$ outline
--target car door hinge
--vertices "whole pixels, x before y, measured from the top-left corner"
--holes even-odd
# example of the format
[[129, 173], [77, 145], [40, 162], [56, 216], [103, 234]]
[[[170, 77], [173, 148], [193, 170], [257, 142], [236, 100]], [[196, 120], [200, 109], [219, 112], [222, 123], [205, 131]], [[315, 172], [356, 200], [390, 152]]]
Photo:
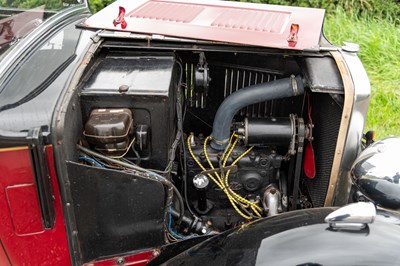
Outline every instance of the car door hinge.
[[39, 201], [43, 225], [45, 229], [52, 229], [54, 226], [55, 218], [54, 197], [48, 167], [46, 152], [46, 147], [44, 144], [42, 129], [41, 127], [36, 127], [30, 129], [27, 137], [32, 167], [35, 182]]

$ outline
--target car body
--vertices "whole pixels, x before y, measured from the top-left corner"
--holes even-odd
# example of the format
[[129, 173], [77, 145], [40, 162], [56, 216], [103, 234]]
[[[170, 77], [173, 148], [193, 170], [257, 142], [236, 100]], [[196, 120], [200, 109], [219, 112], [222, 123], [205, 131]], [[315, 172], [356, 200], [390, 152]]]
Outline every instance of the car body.
[[0, 168], [2, 173], [0, 195], [1, 211], [0, 239], [0, 261], [3, 265], [143, 265], [151, 261], [156, 264], [164, 262], [200, 243], [229, 233], [252, 224], [266, 229], [271, 222], [315, 215], [315, 224], [333, 210], [322, 207], [342, 206], [352, 200], [351, 166], [363, 147], [362, 140], [370, 93], [369, 80], [352, 44], [340, 47], [330, 44], [322, 33], [324, 10], [232, 2], [152, 0], [131, 1], [121, 0], [90, 17], [85, 5], [76, 5], [52, 16], [22, 39], [7, 37], [11, 45], [0, 56]]
[[306, 210], [296, 211], [296, 215], [287, 213], [264, 220], [254, 222], [244, 228], [221, 234], [205, 241], [172, 258], [164, 265], [204, 265], [204, 263], [211, 265], [376, 265], [397, 265], [399, 260], [393, 248], [398, 240], [399, 232], [398, 215], [380, 209], [375, 217], [376, 221], [363, 230], [356, 230], [336, 229], [329, 226], [324, 220], [335, 208], [317, 208]]

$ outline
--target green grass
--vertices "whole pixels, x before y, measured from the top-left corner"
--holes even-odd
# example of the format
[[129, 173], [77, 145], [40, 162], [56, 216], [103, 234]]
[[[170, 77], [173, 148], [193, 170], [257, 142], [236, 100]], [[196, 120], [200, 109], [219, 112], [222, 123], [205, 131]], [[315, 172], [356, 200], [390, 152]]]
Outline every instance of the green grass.
[[389, 20], [373, 19], [365, 16], [357, 17], [349, 15], [342, 11], [337, 10], [337, 12], [329, 14], [326, 18], [324, 31], [328, 39], [340, 46], [344, 40], [360, 44], [360, 49], [359, 56], [365, 67], [370, 80], [372, 89], [370, 106], [365, 130], [375, 130], [375, 137], [378, 139], [390, 135], [400, 135], [400, 27]]
[[[329, 40], [338, 45], [342, 45], [343, 41], [348, 41], [360, 44], [359, 56], [365, 67], [370, 80], [372, 89], [370, 106], [365, 130], [375, 130], [376, 139], [391, 135], [400, 135], [400, 15], [400, 6], [396, 0], [230, 0], [233, 1], [267, 3], [287, 5], [308, 6], [326, 8], [327, 14], [324, 31]], [[98, 9], [114, 0], [90, 0], [92, 9]], [[41, 1], [39, 0], [18, 0], [22, 1]]]

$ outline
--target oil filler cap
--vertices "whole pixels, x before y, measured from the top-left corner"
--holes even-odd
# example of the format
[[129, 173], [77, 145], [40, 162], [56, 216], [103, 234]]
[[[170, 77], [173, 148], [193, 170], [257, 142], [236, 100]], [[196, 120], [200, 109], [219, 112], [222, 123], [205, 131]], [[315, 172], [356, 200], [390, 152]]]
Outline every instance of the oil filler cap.
[[209, 183], [209, 180], [207, 176], [203, 174], [197, 174], [193, 179], [193, 183], [194, 187], [198, 190], [205, 190], [207, 187]]

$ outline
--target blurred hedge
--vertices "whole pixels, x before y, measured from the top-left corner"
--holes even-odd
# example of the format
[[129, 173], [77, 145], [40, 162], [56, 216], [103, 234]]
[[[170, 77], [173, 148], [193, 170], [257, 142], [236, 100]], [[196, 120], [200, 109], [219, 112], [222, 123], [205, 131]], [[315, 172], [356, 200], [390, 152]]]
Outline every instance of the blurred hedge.
[[100, 10], [107, 6], [113, 2], [115, 1], [113, 0], [88, 0], [89, 4], [89, 7], [93, 14]]
[[[286, 5], [308, 7], [313, 7], [326, 9], [328, 13], [334, 13], [338, 8], [345, 11], [348, 15], [355, 16], [366, 16], [379, 19], [385, 19], [400, 24], [400, 0], [231, 0], [229, 1], [246, 2], [263, 3], [281, 5]], [[113, 2], [113, 0], [89, 0], [92, 12], [96, 12]], [[36, 0], [29, 0], [32, 1]]]
[[232, 1], [245, 2], [264, 3], [281, 5], [285, 5], [320, 8], [326, 9], [328, 13], [335, 13], [337, 9], [344, 10], [348, 15], [353, 16], [365, 16], [377, 19], [386, 19], [393, 22], [400, 23], [400, 0], [229, 0]]
[[45, 6], [45, 9], [50, 10], [57, 10], [62, 8], [63, 6], [72, 4], [76, 4], [77, 0], [0, 0], [0, 7], [4, 7], [19, 8], [26, 9], [35, 8], [41, 6]]
[[[334, 13], [338, 8], [346, 11], [346, 13], [352, 16], [368, 16], [373, 18], [384, 19], [400, 24], [400, 0], [231, 0], [229, 1], [247, 2], [262, 3], [308, 7], [324, 8], [330, 13]], [[9, 7], [30, 8], [45, 5], [47, 9], [58, 9], [66, 4], [70, 4], [78, 0], [0, 0], [0, 7]], [[94, 13], [102, 9], [114, 1], [115, 0], [88, 0], [90, 8]]]

